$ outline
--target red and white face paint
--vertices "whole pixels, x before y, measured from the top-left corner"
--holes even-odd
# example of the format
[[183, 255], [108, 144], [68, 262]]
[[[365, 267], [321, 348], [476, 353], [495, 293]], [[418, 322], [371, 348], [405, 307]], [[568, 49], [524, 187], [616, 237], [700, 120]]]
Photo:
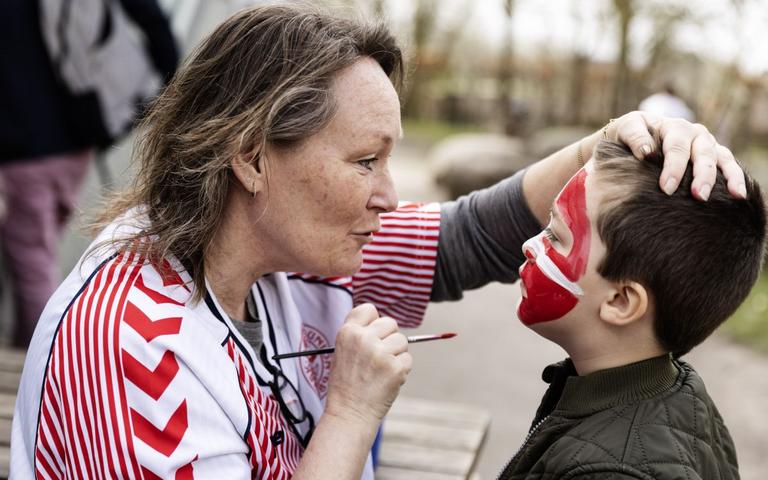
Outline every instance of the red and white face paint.
[[555, 201], [556, 206], [562, 220], [571, 232], [572, 244], [569, 254], [565, 256], [556, 250], [544, 232], [528, 240], [523, 246], [523, 250], [528, 260], [520, 269], [520, 277], [526, 292], [518, 306], [518, 317], [526, 325], [555, 320], [562, 317], [574, 308], [583, 292], [577, 281], [585, 274], [590, 250], [591, 229], [586, 206], [586, 180], [588, 173], [586, 169], [581, 169], [565, 186]]

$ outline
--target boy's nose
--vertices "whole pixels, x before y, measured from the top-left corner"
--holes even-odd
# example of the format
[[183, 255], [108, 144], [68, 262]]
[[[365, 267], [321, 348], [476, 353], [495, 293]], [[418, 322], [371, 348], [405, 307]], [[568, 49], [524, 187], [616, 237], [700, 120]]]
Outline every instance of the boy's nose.
[[532, 263], [535, 262], [536, 258], [532, 244], [533, 241], [535, 241], [535, 237], [526, 241], [522, 246], [522, 250], [524, 254], [528, 261]]
[[535, 261], [535, 256], [532, 250], [529, 249], [524, 247], [523, 250], [523, 252], [525, 256], [528, 260], [532, 262]]

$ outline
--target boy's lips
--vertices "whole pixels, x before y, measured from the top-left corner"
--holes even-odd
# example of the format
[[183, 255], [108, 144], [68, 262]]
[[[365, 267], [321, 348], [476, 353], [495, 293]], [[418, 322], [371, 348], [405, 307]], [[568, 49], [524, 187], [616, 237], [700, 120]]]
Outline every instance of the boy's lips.
[[522, 297], [517, 309], [518, 317], [525, 325], [530, 325], [555, 320], [562, 317], [574, 308], [579, 299], [573, 294], [555, 282], [541, 271], [540, 266], [537, 262], [527, 261], [520, 270], [521, 286]]
[[529, 261], [525, 261], [518, 269], [518, 274], [520, 289], [522, 297], [526, 298], [527, 296], [527, 291], [525, 286], [525, 282], [523, 279], [523, 272], [525, 267], [528, 262]]

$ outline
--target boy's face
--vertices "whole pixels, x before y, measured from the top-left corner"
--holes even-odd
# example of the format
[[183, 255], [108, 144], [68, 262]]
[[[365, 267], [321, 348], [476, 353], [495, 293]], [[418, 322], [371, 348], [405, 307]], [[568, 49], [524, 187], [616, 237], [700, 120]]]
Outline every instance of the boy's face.
[[522, 248], [528, 260], [520, 268], [522, 297], [518, 309], [518, 317], [525, 324], [529, 326], [550, 322], [569, 316], [570, 312], [596, 313], [599, 305], [600, 294], [608, 284], [596, 271], [597, 263], [604, 257], [605, 249], [595, 229], [595, 222], [599, 200], [596, 196], [593, 165], [590, 161], [565, 186], [553, 203], [551, 220], [545, 230], [525, 243]]

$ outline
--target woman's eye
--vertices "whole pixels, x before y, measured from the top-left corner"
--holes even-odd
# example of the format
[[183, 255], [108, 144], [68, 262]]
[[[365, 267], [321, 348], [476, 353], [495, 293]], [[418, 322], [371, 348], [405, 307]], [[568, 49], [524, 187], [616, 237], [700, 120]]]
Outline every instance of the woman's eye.
[[554, 242], [558, 241], [558, 239], [554, 233], [551, 229], [552, 228], [547, 227], [544, 231], [545, 236], [552, 242]]
[[378, 159], [374, 157], [374, 158], [363, 159], [358, 161], [357, 163], [368, 170], [372, 170], [372, 164]]

